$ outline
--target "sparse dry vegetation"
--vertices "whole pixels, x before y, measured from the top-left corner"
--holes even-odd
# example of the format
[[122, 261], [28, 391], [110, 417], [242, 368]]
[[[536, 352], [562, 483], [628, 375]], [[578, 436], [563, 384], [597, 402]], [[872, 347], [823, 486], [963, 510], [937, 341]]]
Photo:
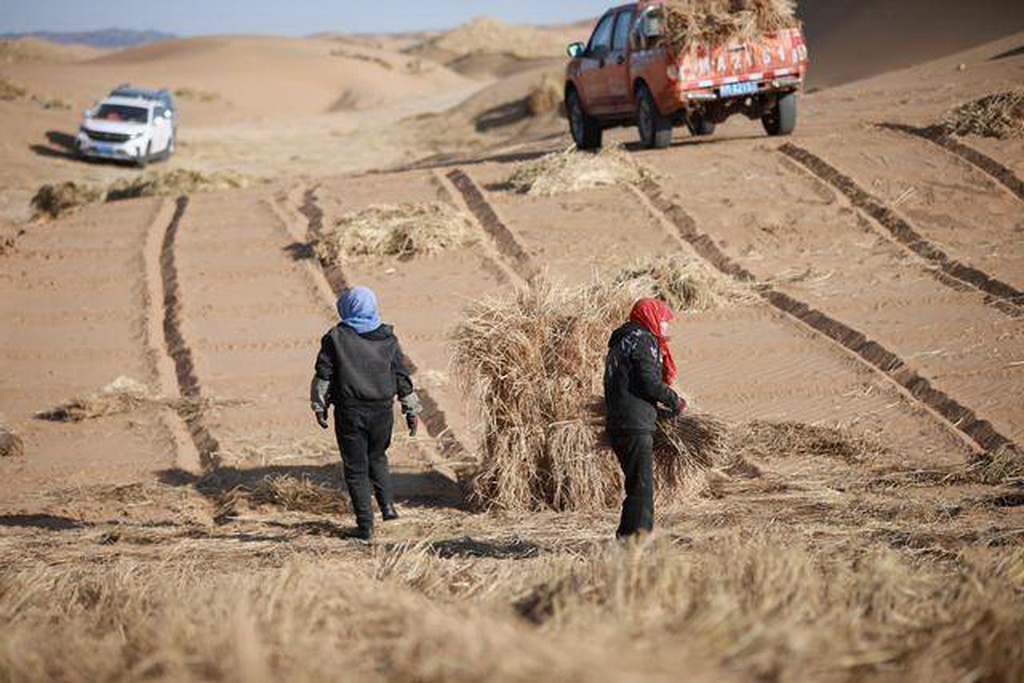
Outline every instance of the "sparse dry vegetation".
[[795, 422], [775, 422], [753, 421], [737, 427], [734, 437], [734, 449], [745, 457], [766, 461], [788, 457], [835, 458], [851, 463], [861, 462], [869, 458], [892, 456], [892, 452], [885, 445], [855, 434], [848, 429], [811, 425]]
[[1001, 139], [1011, 139], [1024, 138], [1024, 87], [982, 97], [962, 104], [950, 110], [939, 124], [950, 133], [958, 135], [976, 135]]
[[21, 438], [15, 433], [0, 425], [0, 458], [12, 458], [24, 456], [24, 447]]
[[562, 152], [549, 154], [537, 159], [518, 164], [507, 181], [515, 191], [533, 196], [552, 196], [612, 185], [641, 183], [645, 179], [655, 177], [655, 173], [648, 167], [638, 162], [620, 145], [607, 145], [598, 153], [579, 151], [572, 147]]
[[[482, 465], [472, 484], [474, 501], [482, 506], [516, 510], [598, 510], [613, 504], [620, 494], [619, 468], [615, 457], [603, 442], [601, 378], [608, 335], [627, 318], [630, 306], [637, 298], [668, 293], [679, 310], [691, 303], [709, 307], [728, 301], [727, 296], [703, 294], [701, 287], [714, 286], [714, 280], [688, 281], [691, 269], [673, 260], [638, 266], [611, 281], [577, 289], [562, 289], [541, 281], [529, 290], [472, 304], [453, 334], [453, 365], [463, 384], [476, 396], [483, 410]], [[656, 448], [658, 487], [662, 498], [670, 500], [701, 488], [700, 474], [724, 453], [725, 426], [713, 417], [697, 413], [662, 424]]]
[[329, 262], [341, 262], [348, 258], [363, 256], [394, 256], [402, 258], [434, 254], [470, 244], [475, 238], [470, 220], [463, 212], [444, 202], [372, 206], [340, 217], [314, 246], [318, 257]]
[[121, 376], [98, 391], [75, 398], [66, 403], [49, 410], [37, 414], [36, 418], [58, 422], [77, 422], [134, 411], [158, 401], [158, 397], [144, 384], [126, 376]]
[[20, 99], [26, 96], [28, 92], [24, 87], [4, 77], [0, 77], [0, 101], [12, 101]]
[[539, 83], [531, 89], [526, 99], [527, 109], [530, 115], [536, 117], [558, 111], [561, 107], [563, 102], [563, 89], [561, 81], [550, 74], [545, 74]]
[[183, 87], [175, 90], [173, 95], [183, 100], [204, 103], [210, 103], [220, 101], [222, 96], [218, 93], [190, 87]]
[[348, 510], [348, 496], [338, 488], [315, 482], [307, 478], [280, 475], [265, 478], [251, 490], [242, 494], [255, 506], [267, 505], [290, 511], [296, 511], [314, 514], [345, 514]]
[[43, 185], [32, 198], [31, 204], [37, 218], [56, 218], [74, 211], [84, 206], [102, 201], [104, 197], [104, 191], [100, 188], [71, 181]]
[[662, 42], [674, 51], [682, 51], [699, 43], [717, 44], [735, 39], [745, 40], [756, 35], [764, 34], [800, 25], [795, 13], [796, 0], [669, 0], [665, 3]]
[[42, 185], [32, 198], [31, 203], [37, 218], [55, 218], [66, 215], [91, 204], [152, 196], [166, 196], [244, 188], [251, 184], [248, 177], [234, 171], [220, 171], [209, 174], [187, 169], [178, 169], [168, 172], [156, 172], [130, 179], [123, 179], [116, 181], [106, 188], [69, 181], [62, 183]]
[[141, 177], [117, 181], [108, 188], [105, 200], [110, 201], [152, 196], [164, 196], [202, 192], [211, 192], [245, 188], [250, 184], [249, 178], [235, 171], [221, 171], [208, 173], [187, 169], [177, 169], [167, 172], [149, 173]]

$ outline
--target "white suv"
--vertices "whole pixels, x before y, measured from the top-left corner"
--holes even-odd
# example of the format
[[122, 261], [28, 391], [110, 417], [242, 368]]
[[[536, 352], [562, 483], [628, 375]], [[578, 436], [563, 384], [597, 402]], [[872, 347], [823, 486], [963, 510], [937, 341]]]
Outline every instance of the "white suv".
[[76, 139], [76, 147], [79, 154], [85, 157], [92, 157], [135, 162], [141, 168], [154, 158], [169, 158], [175, 147], [173, 113], [161, 102], [131, 97], [109, 97], [101, 102], [94, 108], [86, 111]]

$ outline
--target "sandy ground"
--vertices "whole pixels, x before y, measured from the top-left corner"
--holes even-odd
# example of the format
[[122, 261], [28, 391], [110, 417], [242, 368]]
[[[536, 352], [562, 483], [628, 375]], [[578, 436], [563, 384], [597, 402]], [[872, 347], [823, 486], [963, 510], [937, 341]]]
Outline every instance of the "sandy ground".
[[[392, 455], [404, 521], [381, 531], [385, 543], [413, 543], [431, 534], [515, 537], [550, 553], [576, 552], [558, 545], [559, 520], [536, 523], [462, 510], [457, 474], [476, 458], [479, 420], [475, 407], [449, 374], [447, 337], [467, 301], [523, 286], [525, 270], [568, 285], [608, 276], [640, 258], [676, 252], [700, 258], [664, 209], [638, 189], [610, 188], [543, 199], [515, 194], [505, 183], [516, 162], [568, 147], [564, 123], [553, 117], [511, 141], [487, 136], [406, 170], [395, 169], [439, 150], [416, 115], [446, 111], [497, 78], [471, 79], [436, 62], [422, 74], [329, 53], [340, 45], [400, 64], [399, 45], [326, 38], [300, 39], [212, 38], [109, 55], [67, 67], [37, 63], [6, 65], [2, 72], [34, 89], [67, 93], [73, 110], [43, 110], [32, 102], [0, 102], [0, 211], [25, 231], [0, 256], [0, 420], [24, 439], [25, 456], [0, 461], [0, 536], [3, 544], [79, 559], [98, 533], [170, 519], [170, 529], [203, 529], [202, 552], [248, 552], [292, 540], [312, 556], [346, 554], [350, 540], [302, 536], [317, 524], [346, 525], [347, 518], [285, 515], [272, 509], [232, 518], [222, 514], [229, 489], [285, 474], [338, 484], [332, 435], [316, 428], [308, 408], [308, 383], [319, 336], [334, 322], [332, 278], [307, 251], [317, 217], [328, 226], [345, 213], [381, 203], [443, 201], [471, 214], [473, 208], [451, 172], [463, 172], [526, 256], [516, 259], [474, 219], [477, 240], [470, 246], [433, 257], [352, 259], [334, 276], [375, 288], [431, 403], [428, 433], [411, 440], [397, 429]], [[657, 183], [667, 203], [688, 215], [719, 252], [765, 282], [874, 340], [1008, 441], [1024, 441], [1024, 334], [1020, 302], [1001, 301], [969, 282], [949, 278], [823, 178], [779, 151], [755, 123], [733, 120], [707, 139], [680, 134], [673, 149], [633, 154], [660, 173]], [[726, 480], [714, 500], [690, 501], [658, 518], [663, 527], [685, 533], [690, 523], [735, 524], [770, 518], [852, 538], [864, 531], [843, 513], [855, 499], [852, 490], [876, 476], [954, 470], [982, 448], [958, 423], [889, 374], [800, 319], [760, 300], [736, 308], [684, 316], [672, 344], [681, 366], [680, 386], [702, 408], [731, 421], [778, 420], [841, 427], [887, 445], [888, 451], [858, 464], [785, 457], [762, 464], [762, 480]], [[963, 53], [802, 97], [799, 132], [787, 140], [840, 170], [949, 256], [1015, 288], [1024, 287], [1024, 202], [982, 170], [926, 140], [878, 126], [883, 123], [930, 124], [952, 103], [1021, 82], [1024, 57], [991, 58], [1024, 42], [1020, 33]], [[55, 221], [26, 223], [26, 199], [42, 181], [72, 179], [104, 183], [135, 170], [68, 160], [45, 132], [73, 132], [78, 109], [104, 84], [141, 77], [154, 62], [166, 81], [221, 93], [215, 103], [182, 102], [182, 147], [169, 166], [236, 170], [267, 181], [240, 191], [94, 205]], [[981, 485], [932, 486], [926, 481], [908, 489], [864, 492], [876, 536], [894, 546], [911, 544], [891, 528], [904, 506], [965, 508], [961, 518], [928, 517], [930, 540], [946, 525], [950, 548], [981, 540], [1020, 544], [1020, 506], [969, 504], [998, 491]], [[156, 396], [191, 399], [190, 410], [166, 402], [75, 424], [43, 421], [34, 415], [124, 375], [146, 383]], [[267, 52], [265, 69], [295, 70], [338, 59], [337, 68], [272, 93], [234, 77], [259, 52]], [[964, 141], [1021, 175], [1024, 147], [971, 138]], [[429, 129], [448, 136], [473, 122], [462, 109], [445, 132], [433, 117]], [[590, 540], [610, 534], [613, 512], [586, 531]], [[156, 559], [170, 536], [155, 538], [137, 556]], [[348, 91], [356, 110], [327, 112]], [[216, 488], [199, 482], [203, 471], [220, 474]], [[575, 533], [595, 520], [567, 517]], [[632, 142], [635, 131], [622, 129], [608, 137]], [[213, 53], [225, 68], [200, 70]], [[57, 548], [43, 538], [67, 530]], [[514, 75], [516, 95], [528, 79]]]

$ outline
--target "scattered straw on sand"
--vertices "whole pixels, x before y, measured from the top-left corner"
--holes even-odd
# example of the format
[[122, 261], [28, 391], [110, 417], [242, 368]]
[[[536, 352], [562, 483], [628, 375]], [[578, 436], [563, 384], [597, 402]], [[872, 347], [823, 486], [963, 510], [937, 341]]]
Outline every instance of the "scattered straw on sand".
[[177, 169], [172, 171], [160, 173], [150, 173], [138, 178], [117, 181], [110, 186], [106, 194], [106, 200], [111, 201], [152, 196], [162, 196], [220, 191], [244, 188], [250, 184], [249, 178], [235, 171], [220, 171], [209, 174], [189, 169]]
[[129, 377], [121, 376], [98, 391], [76, 398], [55, 408], [37, 414], [36, 418], [61, 422], [75, 422], [134, 411], [159, 400], [147, 386]]
[[[483, 416], [482, 464], [471, 484], [473, 500], [482, 506], [518, 510], [597, 510], [615, 503], [621, 495], [620, 475], [617, 461], [604, 442], [601, 397], [604, 359], [610, 332], [624, 321], [636, 296], [648, 295], [636, 281], [622, 280], [575, 289], [562, 289], [538, 281], [532, 289], [471, 304], [453, 335], [453, 367], [458, 378], [478, 399]], [[690, 414], [661, 424], [656, 452], [659, 495], [665, 500], [685, 496], [700, 488], [699, 474], [723, 452], [726, 429], [722, 423], [709, 415]]]
[[964, 103], [950, 110], [939, 124], [949, 132], [958, 135], [975, 135], [1000, 139], [1024, 138], [1024, 88], [1017, 88], [1013, 90], [990, 95]]
[[26, 96], [28, 92], [25, 88], [14, 82], [4, 77], [0, 77], [0, 100], [5, 101], [12, 101], [20, 99]]
[[632, 288], [638, 296], [652, 296], [666, 301], [674, 310], [699, 311], [715, 310], [737, 305], [749, 305], [759, 300], [752, 286], [739, 282], [715, 269], [702, 260], [673, 255], [640, 262], [624, 270], [615, 278], [615, 282]]
[[470, 244], [474, 239], [472, 224], [465, 214], [449, 204], [442, 202], [372, 206], [366, 209], [342, 216], [314, 247], [319, 258], [332, 262], [340, 262], [350, 257], [367, 256], [395, 256], [404, 258], [434, 254]]
[[31, 200], [31, 204], [37, 219], [57, 218], [87, 205], [104, 201], [104, 191], [98, 187], [68, 181], [63, 183], [48, 184], [41, 186]]
[[891, 450], [883, 444], [852, 433], [846, 429], [826, 427], [794, 422], [751, 421], [736, 427], [732, 436], [732, 442], [734, 450], [743, 456], [763, 460], [788, 457], [835, 458], [851, 463], [861, 462], [870, 458], [892, 456]]
[[245, 188], [251, 183], [249, 178], [234, 171], [220, 171], [209, 174], [187, 169], [177, 169], [169, 172], [147, 174], [133, 179], [123, 179], [116, 181], [106, 188], [98, 186], [81, 184], [72, 181], [42, 185], [31, 200], [37, 218], [55, 218], [71, 213], [80, 208], [91, 204], [152, 196], [165, 196]]
[[23, 443], [19, 436], [0, 425], [0, 458], [7, 458], [20, 457], [24, 455], [24, 450]]
[[218, 101], [222, 98], [219, 93], [188, 87], [179, 88], [174, 91], [174, 96], [183, 100], [204, 103], [209, 103]]
[[336, 514], [348, 511], [348, 498], [340, 489], [323, 484], [314, 482], [306, 477], [296, 477], [288, 475], [266, 477], [249, 492], [243, 492], [241, 496], [247, 499], [256, 506], [271, 506], [290, 511], [314, 514]]
[[682, 51], [701, 43], [717, 44], [734, 40], [746, 40], [758, 35], [800, 25], [795, 13], [797, 3], [793, 0], [666, 0], [664, 11], [664, 25], [662, 31], [662, 43], [674, 51]]
[[527, 109], [531, 116], [539, 116], [560, 110], [563, 100], [563, 89], [561, 81], [550, 74], [545, 74], [539, 83], [532, 88], [527, 97]]
[[635, 160], [621, 145], [608, 145], [597, 153], [579, 151], [572, 147], [562, 152], [549, 154], [538, 159], [519, 163], [507, 181], [517, 192], [533, 196], [553, 196], [605, 186], [639, 183], [656, 175], [651, 169]]

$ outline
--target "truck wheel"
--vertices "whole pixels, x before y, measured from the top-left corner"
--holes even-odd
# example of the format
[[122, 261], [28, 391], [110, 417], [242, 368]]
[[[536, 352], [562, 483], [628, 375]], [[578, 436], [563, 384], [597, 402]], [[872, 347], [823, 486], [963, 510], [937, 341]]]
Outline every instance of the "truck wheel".
[[772, 136], [790, 135], [795, 129], [797, 117], [796, 93], [788, 93], [779, 97], [774, 108], [762, 116], [762, 123], [767, 133]]
[[713, 134], [716, 128], [716, 124], [707, 118], [706, 115], [697, 113], [687, 118], [687, 126], [691, 134], [695, 136], [705, 136]]
[[602, 145], [603, 131], [599, 123], [584, 111], [579, 95], [575, 90], [570, 90], [566, 97], [566, 104], [572, 137], [577, 147], [581, 150], [591, 150], [600, 148]]
[[638, 91], [637, 108], [636, 118], [642, 145], [647, 148], [655, 148], [660, 149], [671, 146], [673, 132], [671, 119], [661, 114], [652, 95], [646, 86], [641, 85]]

